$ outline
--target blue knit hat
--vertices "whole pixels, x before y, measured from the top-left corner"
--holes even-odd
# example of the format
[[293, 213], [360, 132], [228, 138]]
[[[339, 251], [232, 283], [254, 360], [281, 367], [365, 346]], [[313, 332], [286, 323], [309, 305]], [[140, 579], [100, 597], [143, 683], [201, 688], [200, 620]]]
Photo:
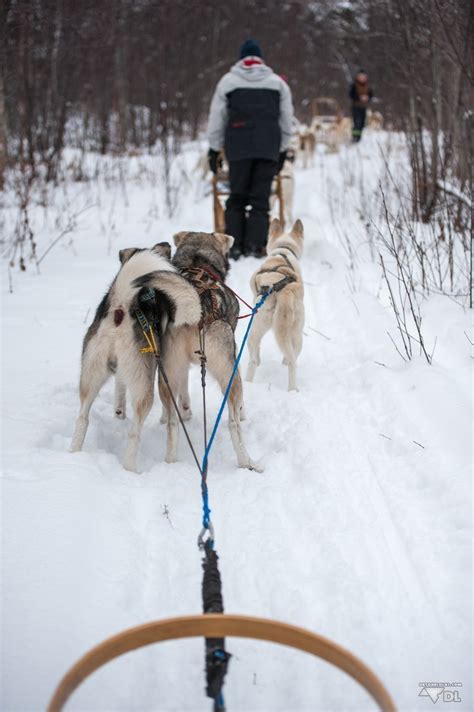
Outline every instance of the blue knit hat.
[[240, 60], [248, 56], [256, 56], [262, 58], [263, 56], [262, 51], [259, 45], [256, 41], [252, 39], [248, 39], [241, 45], [240, 52]]

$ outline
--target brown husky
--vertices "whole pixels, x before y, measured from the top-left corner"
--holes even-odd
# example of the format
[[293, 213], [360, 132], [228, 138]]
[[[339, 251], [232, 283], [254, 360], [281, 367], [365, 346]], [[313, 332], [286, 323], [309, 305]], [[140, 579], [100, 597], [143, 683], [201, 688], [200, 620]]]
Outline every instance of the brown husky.
[[[237, 323], [239, 308], [237, 299], [224, 283], [229, 267], [228, 254], [234, 240], [231, 236], [219, 233], [180, 232], [173, 237], [177, 248], [172, 263], [195, 289], [201, 300], [202, 316], [199, 326], [181, 326], [169, 324], [163, 343], [163, 364], [172, 390], [177, 396], [183, 419], [191, 418], [191, 413], [188, 386], [188, 372], [191, 364], [199, 364], [200, 340], [200, 330], [204, 335], [205, 351], [207, 367], [224, 392], [234, 367], [236, 352], [234, 333]], [[230, 435], [239, 467], [260, 471], [260, 467], [252, 461], [244, 445], [241, 429], [243, 398], [241, 377], [237, 371], [230, 392], [228, 402]], [[176, 462], [179, 429], [178, 416], [173, 406], [169, 392], [162, 378], [159, 378], [159, 390], [164, 410], [162, 419], [167, 425], [167, 443], [166, 462]]]
[[250, 282], [256, 302], [269, 287], [273, 287], [274, 291], [267, 299], [256, 315], [248, 343], [250, 354], [250, 360], [246, 376], [246, 381], [253, 381], [257, 366], [260, 364], [260, 346], [262, 338], [269, 329], [273, 328], [277, 342], [284, 356], [283, 362], [288, 366], [288, 390], [297, 390], [296, 381], [296, 362], [302, 348], [302, 343], [304, 320], [304, 291], [301, 271], [299, 265], [303, 250], [304, 229], [300, 220], [296, 221], [290, 232], [284, 233], [279, 221], [276, 217], [271, 223], [267, 245], [267, 257], [264, 263], [252, 277]]

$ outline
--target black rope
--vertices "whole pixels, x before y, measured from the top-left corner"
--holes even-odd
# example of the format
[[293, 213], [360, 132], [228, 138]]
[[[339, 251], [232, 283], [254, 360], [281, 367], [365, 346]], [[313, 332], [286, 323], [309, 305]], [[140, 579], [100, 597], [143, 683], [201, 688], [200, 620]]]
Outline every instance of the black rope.
[[[225, 708], [222, 695], [222, 689], [229, 661], [231, 654], [225, 651], [225, 638], [205, 638], [206, 695], [214, 700], [214, 712], [223, 712]], [[224, 613], [220, 574], [218, 567], [218, 556], [213, 547], [213, 541], [209, 539], [203, 544], [204, 557], [202, 565], [204, 570], [202, 585], [203, 609], [204, 614], [209, 613]]]
[[[202, 469], [197, 455], [188, 432], [172, 390], [162, 361], [159, 346], [157, 350], [153, 352], [159, 372], [163, 378], [166, 385], [173, 405], [193, 456], [196, 464], [201, 475], [202, 475]], [[143, 313], [141, 309], [136, 309], [135, 314], [144, 333], [151, 331], [151, 326], [147, 318]], [[140, 301], [145, 301], [149, 300], [154, 301], [154, 293], [150, 294], [154, 290], [148, 290], [150, 291], [142, 296]], [[159, 324], [155, 318], [154, 321], [155, 332], [158, 338], [159, 332]]]
[[[225, 650], [225, 638], [205, 638], [205, 647], [206, 691], [207, 696], [214, 700], [213, 712], [225, 712], [225, 708], [222, 690], [229, 660], [232, 655]], [[207, 526], [209, 537], [205, 542], [200, 535], [199, 544], [204, 554], [202, 565], [204, 570], [202, 585], [203, 613], [224, 613], [222, 594], [221, 578], [218, 568], [218, 557], [213, 547], [213, 530], [210, 520]], [[198, 458], [176, 401], [163, 365], [159, 348], [153, 350], [159, 372], [162, 377], [167, 389], [197, 466], [201, 475], [203, 494], [207, 494], [207, 461], [203, 468], [200, 464]], [[207, 452], [206, 374], [205, 335], [203, 326], [199, 331], [199, 351], [195, 352], [200, 356], [201, 370], [201, 381], [203, 397], [204, 435], [204, 448]], [[136, 315], [144, 332], [150, 330], [150, 324], [142, 311], [138, 309]], [[153, 294], [147, 294], [142, 301], [153, 300]], [[155, 330], [158, 336], [158, 325], [155, 321]]]
[[[203, 326], [199, 331], [199, 351], [195, 352], [199, 355], [201, 367], [201, 381], [202, 391], [203, 413], [203, 426], [204, 448], [205, 452], [207, 448], [207, 419], [206, 396], [206, 366], [207, 360], [205, 352], [205, 327]], [[207, 464], [206, 466], [206, 475], [207, 473]]]
[[[205, 351], [205, 326], [201, 325], [199, 329], [199, 350], [194, 353], [199, 354], [201, 369], [201, 382], [202, 392], [203, 414], [203, 428], [204, 452], [207, 452], [207, 418], [206, 395], [206, 365], [207, 361]], [[210, 511], [208, 501], [208, 493], [207, 482], [208, 466], [207, 459], [201, 466], [201, 490], [203, 501], [203, 529], [209, 529], [210, 521]], [[213, 539], [213, 533], [209, 537]]]
[[159, 354], [155, 354], [155, 356], [159, 370], [167, 387], [171, 399], [175, 410], [178, 416], [179, 421], [186, 437], [189, 446], [199, 471], [202, 474], [201, 466], [187, 429], [174, 396], [160, 356]]

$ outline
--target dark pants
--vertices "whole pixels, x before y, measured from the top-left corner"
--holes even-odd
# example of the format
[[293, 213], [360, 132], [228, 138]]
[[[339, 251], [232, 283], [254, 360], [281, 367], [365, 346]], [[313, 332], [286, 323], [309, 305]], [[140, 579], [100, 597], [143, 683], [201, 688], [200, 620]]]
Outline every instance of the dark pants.
[[363, 129], [365, 125], [366, 115], [366, 107], [356, 107], [355, 105], [352, 109], [353, 121], [352, 137], [354, 142], [360, 141]]
[[226, 228], [226, 233], [234, 237], [234, 249], [245, 253], [259, 250], [266, 245], [269, 225], [269, 203], [272, 181], [278, 170], [278, 161], [259, 159], [246, 159], [229, 162], [229, 173], [231, 194], [227, 201], [225, 218]]

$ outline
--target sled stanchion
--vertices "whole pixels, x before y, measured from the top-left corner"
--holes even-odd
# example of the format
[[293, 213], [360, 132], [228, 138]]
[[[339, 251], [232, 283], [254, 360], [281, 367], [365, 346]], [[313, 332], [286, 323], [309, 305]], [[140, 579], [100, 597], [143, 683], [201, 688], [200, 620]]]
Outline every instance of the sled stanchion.
[[128, 652], [151, 644], [168, 640], [196, 637], [218, 638], [225, 637], [248, 638], [276, 643], [295, 648], [320, 658], [342, 670], [359, 683], [373, 698], [382, 712], [397, 712], [393, 700], [381, 681], [363, 662], [347, 650], [324, 637], [293, 625], [255, 617], [214, 613], [205, 615], [189, 616], [162, 620], [129, 629], [103, 642], [84, 655], [66, 674], [58, 686], [48, 707], [48, 712], [60, 712], [75, 689], [90, 675], [108, 662]]
[[276, 193], [278, 197], [279, 207], [279, 220], [283, 230], [285, 227], [285, 214], [283, 196], [282, 182], [282, 178], [279, 173], [276, 177], [277, 186], [276, 189]]
[[220, 196], [229, 195], [228, 191], [223, 191], [219, 189], [219, 182], [221, 179], [218, 174], [214, 174], [212, 178], [213, 200], [214, 226], [214, 231], [219, 232], [225, 232], [225, 211], [220, 201]]

